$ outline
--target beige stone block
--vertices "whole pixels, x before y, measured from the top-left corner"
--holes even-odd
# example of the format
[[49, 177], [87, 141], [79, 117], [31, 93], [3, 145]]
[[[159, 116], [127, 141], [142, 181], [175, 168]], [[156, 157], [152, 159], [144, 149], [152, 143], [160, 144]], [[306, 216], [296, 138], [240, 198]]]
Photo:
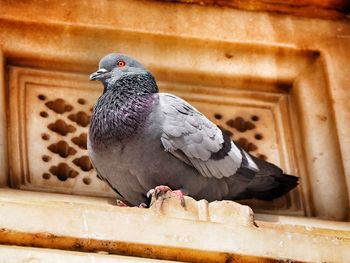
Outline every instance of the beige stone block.
[[197, 201], [190, 197], [184, 196], [185, 206], [182, 205], [180, 199], [175, 193], [168, 192], [157, 200], [153, 197], [150, 210], [157, 215], [163, 215], [169, 217], [199, 221], [207, 221], [217, 223], [237, 224], [245, 226], [254, 226], [254, 215], [252, 210], [250, 207], [231, 201], [217, 201], [209, 203], [205, 200]]
[[241, 204], [231, 201], [217, 201], [209, 203], [209, 221], [213, 222], [222, 223], [227, 223], [238, 224], [248, 226], [254, 226], [254, 214], [252, 210], [249, 206], [243, 205], [239, 205]]
[[[8, 144], [7, 137], [7, 125], [3, 125], [8, 122], [7, 121], [6, 114], [7, 110], [6, 105], [6, 99], [5, 78], [4, 74], [0, 73], [0, 124], [0, 179], [0, 187], [4, 187], [4, 186], [8, 185], [7, 175], [8, 173], [8, 153], [7, 142]], [[1, 48], [0, 51], [0, 72], [4, 72], [5, 70], [5, 63], [3, 54]]]
[[164, 260], [157, 260], [141, 258], [123, 256], [111, 255], [104, 255], [97, 253], [86, 253], [67, 251], [58, 250], [50, 249], [44, 249], [24, 247], [14, 246], [4, 246], [0, 245], [0, 263], [60, 263], [64, 262], [75, 263], [84, 263], [88, 262], [101, 263], [110, 263], [114, 262], [123, 263], [148, 263], [171, 262]]

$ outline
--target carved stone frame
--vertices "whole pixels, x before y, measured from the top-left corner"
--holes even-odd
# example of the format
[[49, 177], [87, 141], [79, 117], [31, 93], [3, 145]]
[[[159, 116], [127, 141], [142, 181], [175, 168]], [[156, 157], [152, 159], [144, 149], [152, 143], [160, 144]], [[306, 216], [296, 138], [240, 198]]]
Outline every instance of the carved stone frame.
[[[181, 71], [174, 65], [165, 65], [152, 68], [158, 80], [168, 86], [168, 90], [173, 91], [168, 83], [175, 83], [174, 91], [182, 93], [185, 98], [194, 98], [208, 93], [204, 88], [191, 95], [181, 90], [181, 85], [212, 86], [212, 94], [220, 91], [215, 88], [218, 84], [222, 90], [241, 89], [251, 93], [265, 92], [273, 94], [283, 91], [281, 99], [276, 100], [279, 104], [283, 102], [283, 96], [287, 106], [275, 112], [276, 117], [281, 114], [283, 123], [278, 124], [283, 131], [278, 134], [288, 141], [281, 150], [284, 156], [282, 166], [292, 173], [296, 173], [302, 178], [301, 182], [304, 199], [304, 206], [306, 214], [331, 219], [341, 219], [346, 217], [348, 213], [348, 201], [346, 183], [343, 165], [340, 158], [339, 141], [336, 132], [328, 81], [326, 73], [327, 66], [322, 55], [319, 51], [303, 50], [284, 46], [235, 43], [222, 43], [214, 42], [207, 45], [196, 43], [196, 51], [207, 54], [206, 59], [198, 57], [198, 67], [189, 71], [184, 67]], [[18, 148], [25, 143], [23, 131], [25, 127], [15, 110], [10, 111], [8, 126], [10, 138], [9, 145], [19, 146], [10, 148], [9, 155], [11, 175], [13, 182], [19, 182], [24, 179], [14, 179], [27, 173], [26, 152]], [[193, 50], [193, 43], [175, 44], [168, 39], [154, 37], [154, 42], [160, 46], [167, 44], [170, 49], [179, 49], [183, 52], [176, 58], [185, 61]], [[10, 109], [18, 109], [23, 113], [23, 98], [12, 93], [17, 90], [16, 83], [11, 85]], [[137, 44], [137, 36], [130, 36], [124, 39], [129, 48]], [[220, 56], [214, 71], [205, 66], [216, 56]], [[276, 71], [259, 71], [267, 66], [279, 69]], [[149, 62], [148, 53], [144, 53], [145, 60]], [[119, 42], [124, 40], [120, 37]]]
[[[86, 251], [96, 251], [107, 241], [112, 242], [111, 252], [139, 255], [137, 242], [149, 242], [148, 248], [163, 244], [158, 257], [166, 258], [167, 245], [174, 255], [179, 253], [176, 248], [181, 248], [188, 235], [184, 232], [177, 236], [172, 227], [185, 224], [187, 229], [194, 229], [190, 236], [201, 236], [204, 228], [214, 235], [207, 237], [215, 244], [209, 248], [196, 239], [183, 255], [192, 255], [193, 250], [201, 255], [224, 255], [220, 252], [238, 254], [253, 254], [262, 257], [268, 252], [271, 257], [287, 257], [299, 260], [322, 261], [338, 260], [343, 261], [349, 258], [348, 224], [290, 217], [257, 215], [262, 221], [258, 229], [206, 222], [199, 224], [189, 220], [159, 218], [158, 224], [150, 224], [149, 231], [157, 230], [160, 223], [167, 227], [160, 236], [167, 242], [155, 241], [148, 237], [133, 236], [122, 241], [125, 247], [117, 247], [122, 239], [115, 238], [111, 241], [110, 233], [117, 236], [127, 227], [126, 216], [131, 220], [151, 219], [148, 213], [125, 211], [109, 207], [105, 199], [102, 203], [96, 199], [65, 196], [8, 189], [8, 161], [13, 150], [8, 142], [7, 124], [11, 122], [6, 115], [9, 103], [7, 93], [6, 65], [10, 65], [87, 73], [95, 69], [97, 60], [106, 53], [116, 50], [133, 55], [153, 71], [160, 82], [172, 82], [229, 88], [236, 87], [272, 93], [284, 91], [289, 97], [288, 109], [291, 113], [292, 135], [296, 156], [291, 157], [305, 176], [302, 181], [302, 188], [308, 214], [338, 220], [346, 220], [349, 213], [350, 163], [350, 120], [348, 82], [350, 73], [348, 53], [350, 49], [350, 27], [348, 21], [297, 18], [293, 16], [241, 11], [212, 7], [190, 6], [149, 1], [120, 1], [107, 4], [108, 8], [94, 1], [87, 9], [82, 1], [66, 2], [69, 12], [54, 1], [48, 6], [23, 2], [20, 6], [3, 3], [6, 11], [1, 14], [0, 46], [2, 50], [0, 78], [1, 83], [0, 110], [0, 144], [1, 224], [1, 240], [7, 244], [47, 246], [48, 235], [37, 235], [44, 232], [52, 234], [51, 247], [66, 249], [79, 249], [80, 242], [85, 242]], [[61, 222], [62, 210], [69, 219], [97, 215], [87, 219], [93, 234], [101, 235], [99, 240], [87, 235], [80, 221], [63, 231]], [[110, 14], [122, 9], [128, 20]], [[255, 236], [263, 246], [252, 248]], [[111, 233], [97, 227], [101, 225], [111, 226]], [[33, 221], [22, 219], [28, 214], [33, 214]], [[66, 234], [69, 229], [76, 231], [66, 240]], [[248, 233], [252, 242], [240, 239]], [[63, 241], [71, 241], [72, 247], [66, 248]], [[51, 217], [44, 217], [48, 210], [52, 211]], [[112, 223], [119, 220], [123, 223], [119, 226]], [[335, 249], [341, 249], [339, 254], [334, 255]], [[310, 248], [310, 253], [304, 253], [306, 247]], [[70, 204], [72, 197], [75, 201], [75, 205]], [[102, 221], [98, 215], [107, 217]], [[143, 24], [137, 19], [142, 16]], [[110, 214], [104, 212], [108, 207]], [[74, 5], [82, 7], [74, 9]]]

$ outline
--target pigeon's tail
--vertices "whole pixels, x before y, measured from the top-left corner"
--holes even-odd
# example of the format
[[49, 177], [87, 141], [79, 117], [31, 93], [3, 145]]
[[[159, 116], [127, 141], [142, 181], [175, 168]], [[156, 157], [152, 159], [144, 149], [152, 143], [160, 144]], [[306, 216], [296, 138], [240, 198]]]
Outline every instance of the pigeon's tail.
[[275, 186], [272, 188], [268, 190], [255, 192], [254, 197], [255, 198], [263, 200], [270, 201], [279, 197], [280, 197], [288, 192], [294, 188], [298, 185], [299, 178], [298, 177], [286, 174], [280, 174], [278, 175], [272, 175], [275, 181]]
[[[299, 182], [299, 177], [287, 174], [284, 174], [282, 170], [278, 167], [268, 162], [253, 157], [254, 162], [258, 165], [259, 169], [260, 169], [259, 174], [256, 175], [255, 180], [256, 180], [255, 185], [258, 185], [260, 180], [265, 182], [261, 183], [266, 187], [258, 187], [255, 189], [251, 189], [253, 193], [253, 198], [269, 201], [282, 196], [297, 186]], [[266, 182], [269, 181], [269, 183]]]

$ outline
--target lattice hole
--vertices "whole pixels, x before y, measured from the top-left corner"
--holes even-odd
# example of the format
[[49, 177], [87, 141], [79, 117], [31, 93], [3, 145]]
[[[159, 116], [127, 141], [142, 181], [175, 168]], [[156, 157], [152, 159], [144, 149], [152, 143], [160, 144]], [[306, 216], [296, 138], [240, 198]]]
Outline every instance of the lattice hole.
[[44, 104], [47, 106], [47, 107], [57, 113], [62, 114], [62, 113], [71, 111], [73, 108], [74, 107], [66, 103], [63, 99], [59, 98], [53, 101], [50, 101]]
[[248, 130], [254, 129], [256, 127], [253, 123], [249, 121], [245, 121], [242, 117], [236, 117], [235, 119], [231, 119], [226, 122], [227, 125], [241, 132], [244, 132]]
[[84, 105], [86, 104], [86, 100], [82, 98], [79, 98], [77, 101], [79, 104]]
[[41, 136], [42, 139], [47, 141], [48, 140], [50, 139], [50, 135], [46, 133], [43, 133]]
[[88, 177], [84, 177], [83, 179], [83, 183], [87, 185], [91, 184], [91, 179]]
[[78, 146], [82, 149], [87, 149], [87, 134], [85, 133], [80, 134], [78, 137], [73, 137], [72, 140], [73, 143]]
[[240, 138], [236, 141], [245, 151], [249, 152], [257, 150], [258, 148], [255, 144], [250, 142], [245, 138]]
[[77, 151], [73, 148], [68, 145], [65, 141], [59, 141], [59, 142], [52, 144], [49, 146], [48, 147], [49, 150], [54, 153], [59, 155], [64, 158], [69, 157], [67, 156], [76, 154]]
[[255, 122], [259, 121], [260, 117], [259, 119], [259, 116], [255, 115], [252, 115], [251, 118], [251, 120]]
[[55, 132], [63, 136], [64, 136], [69, 133], [75, 132], [76, 130], [76, 128], [75, 127], [71, 125], [66, 123], [64, 120], [59, 119], [55, 121], [57, 122], [51, 123], [48, 126], [48, 127], [51, 131]]
[[254, 136], [255, 139], [258, 140], [262, 140], [263, 139], [263, 135], [259, 133], [256, 133]]
[[75, 178], [79, 173], [70, 167], [65, 163], [61, 163], [57, 166], [52, 166], [49, 171], [54, 175], [61, 181], [65, 181], [69, 178]]
[[215, 119], [220, 120], [223, 118], [222, 114], [218, 113], [215, 113], [214, 116]]
[[43, 155], [42, 158], [43, 161], [45, 162], [49, 162], [51, 159], [51, 157], [47, 155]]
[[40, 112], [40, 116], [44, 118], [46, 118], [50, 115], [45, 111], [41, 111], [43, 112]]
[[47, 180], [51, 178], [51, 174], [47, 173], [43, 173], [43, 176], [42, 174], [43, 179]]
[[74, 114], [70, 114], [68, 117], [70, 120], [78, 124], [79, 126], [86, 127], [89, 125], [90, 121], [90, 116], [84, 112], [82, 111], [80, 111]]
[[74, 159], [73, 162], [74, 164], [78, 166], [84, 171], [89, 171], [93, 169], [93, 167], [90, 160], [88, 156], [82, 156], [82, 157]]
[[42, 94], [39, 94], [38, 97], [38, 99], [43, 101], [46, 100], [46, 96]]

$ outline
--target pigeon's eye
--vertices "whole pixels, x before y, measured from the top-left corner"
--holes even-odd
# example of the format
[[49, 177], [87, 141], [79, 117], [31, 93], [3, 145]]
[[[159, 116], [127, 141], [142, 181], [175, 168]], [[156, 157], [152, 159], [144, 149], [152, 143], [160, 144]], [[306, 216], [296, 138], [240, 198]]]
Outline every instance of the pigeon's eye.
[[125, 61], [121, 60], [119, 62], [118, 60], [117, 66], [120, 67], [124, 67], [125, 65]]

